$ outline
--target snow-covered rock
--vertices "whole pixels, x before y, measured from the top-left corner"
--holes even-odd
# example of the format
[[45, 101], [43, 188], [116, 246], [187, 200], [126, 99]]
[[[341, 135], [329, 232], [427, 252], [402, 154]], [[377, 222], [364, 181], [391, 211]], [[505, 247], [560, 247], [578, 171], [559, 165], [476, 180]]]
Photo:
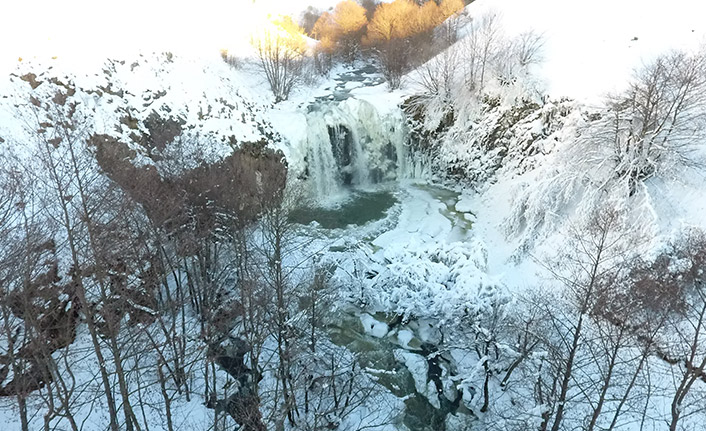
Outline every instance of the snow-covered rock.
[[365, 332], [376, 338], [383, 338], [388, 334], [389, 330], [388, 326], [386, 323], [378, 321], [372, 316], [366, 313], [362, 313], [360, 316], [360, 320]]

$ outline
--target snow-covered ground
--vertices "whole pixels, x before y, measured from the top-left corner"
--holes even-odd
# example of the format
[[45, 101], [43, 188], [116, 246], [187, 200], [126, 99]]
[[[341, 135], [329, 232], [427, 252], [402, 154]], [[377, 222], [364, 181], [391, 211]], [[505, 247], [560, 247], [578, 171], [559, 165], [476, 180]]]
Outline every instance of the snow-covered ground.
[[75, 103], [86, 129], [94, 133], [112, 136], [136, 150], [138, 163], [151, 163], [145, 148], [140, 148], [139, 137], [149, 135], [148, 124], [153, 117], [182, 123], [182, 132], [173, 143], [155, 151], [177, 151], [185, 155], [184, 161], [216, 160], [231, 152], [233, 143], [254, 142], [262, 139], [279, 140], [278, 133], [270, 126], [265, 113], [267, 106], [257, 100], [258, 91], [252, 92], [245, 77], [231, 72], [231, 68], [215, 53], [209, 57], [194, 57], [146, 51], [116, 58], [77, 64], [68, 58], [24, 60], [16, 65], [10, 74], [0, 81], [0, 137], [15, 144], [10, 150], [21, 154], [36, 130], [29, 119], [47, 114], [30, 103], [31, 98], [48, 102], [56, 93], [67, 94], [67, 106]]
[[97, 3], [86, 0], [39, 0], [30, 4], [23, 2], [3, 2], [4, 16], [11, 17], [0, 29], [0, 70], [3, 74], [17, 63], [18, 59], [48, 59], [52, 57], [68, 58], [79, 67], [96, 60], [100, 61], [108, 57], [134, 55], [137, 50], [208, 56], [224, 48], [234, 52], [249, 51], [250, 34], [261, 26], [269, 15], [292, 15], [296, 17], [310, 5], [324, 11], [336, 4], [336, 0], [232, 0], [207, 0], [196, 2], [175, 2], [164, 0], [126, 0], [116, 4]]
[[671, 49], [694, 50], [706, 41], [706, 28], [702, 25], [701, 18], [706, 12], [706, 4], [692, 0], [678, 0], [667, 2], [655, 0], [602, 0], [587, 2], [555, 0], [477, 0], [468, 7], [469, 13], [479, 15], [494, 11], [500, 15], [507, 33], [511, 35], [527, 30], [534, 30], [545, 36], [544, 56], [545, 60], [538, 72], [545, 82], [547, 94], [554, 99], [569, 97], [593, 103], [600, 101], [605, 94], [624, 88], [634, 68], [662, 53]]

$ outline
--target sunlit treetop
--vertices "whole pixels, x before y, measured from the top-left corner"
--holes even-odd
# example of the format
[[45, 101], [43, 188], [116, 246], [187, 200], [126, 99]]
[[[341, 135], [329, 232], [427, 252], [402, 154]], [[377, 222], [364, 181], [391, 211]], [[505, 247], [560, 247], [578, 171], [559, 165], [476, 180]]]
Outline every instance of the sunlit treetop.
[[340, 31], [344, 33], [349, 33], [358, 31], [367, 24], [366, 12], [365, 9], [356, 2], [352, 0], [345, 0], [345, 1], [338, 3], [334, 10], [333, 18]]
[[430, 31], [454, 14], [464, 9], [464, 0], [443, 0], [439, 5], [434, 1], [429, 1], [421, 6], [410, 0], [396, 0], [390, 3], [383, 3], [378, 6], [373, 17], [367, 27], [367, 42], [372, 43], [394, 39], [401, 39]]

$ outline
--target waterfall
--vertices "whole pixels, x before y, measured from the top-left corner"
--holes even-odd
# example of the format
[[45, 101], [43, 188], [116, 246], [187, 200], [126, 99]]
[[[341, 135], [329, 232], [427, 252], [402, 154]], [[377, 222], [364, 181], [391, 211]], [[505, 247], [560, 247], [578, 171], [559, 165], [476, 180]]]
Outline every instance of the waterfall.
[[307, 114], [306, 171], [315, 196], [321, 200], [334, 199], [351, 187], [359, 188], [407, 177], [414, 172], [408, 160], [407, 148], [408, 134], [404, 124], [404, 118], [401, 112], [381, 116], [372, 104], [365, 101], [351, 98], [341, 102], [323, 102], [312, 106]]
[[325, 119], [316, 115], [308, 115], [307, 120], [307, 167], [308, 175], [313, 187], [316, 196], [320, 197], [327, 196], [334, 196], [340, 194], [340, 185], [338, 167], [333, 152]]

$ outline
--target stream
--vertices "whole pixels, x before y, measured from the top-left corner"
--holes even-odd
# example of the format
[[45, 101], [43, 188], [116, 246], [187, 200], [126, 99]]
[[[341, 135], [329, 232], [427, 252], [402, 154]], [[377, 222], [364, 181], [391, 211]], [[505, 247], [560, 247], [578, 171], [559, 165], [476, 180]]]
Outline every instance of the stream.
[[[432, 344], [421, 342], [413, 333], [409, 326], [418, 326], [419, 322], [412, 322], [403, 326], [394, 323], [400, 316], [377, 313], [373, 316], [363, 313], [350, 312], [342, 316], [339, 324], [329, 326], [328, 330], [332, 341], [339, 346], [344, 346], [355, 353], [360, 366], [379, 384], [404, 401], [405, 408], [403, 413], [402, 422], [410, 431], [440, 431], [445, 429], [446, 415], [457, 411], [461, 400], [461, 393], [454, 390], [450, 391], [454, 400], [449, 400], [443, 388], [441, 377], [452, 371], [450, 364], [442, 359], [444, 370], [440, 365]], [[386, 321], [401, 327], [389, 330], [384, 336], [378, 337], [367, 332], [363, 325], [363, 321], [379, 328], [389, 326]], [[409, 343], [401, 342], [410, 336]]]
[[335, 77], [335, 87], [326, 89], [332, 93], [315, 99], [318, 102], [334, 101], [339, 102], [347, 99], [351, 96], [350, 91], [355, 88], [380, 85], [385, 83], [384, 79], [373, 65], [367, 65], [364, 67], [345, 72]]
[[[356, 355], [359, 364], [375, 381], [405, 403], [401, 421], [409, 431], [444, 431], [449, 413], [469, 413], [461, 402], [462, 392], [455, 389], [451, 379], [456, 374], [453, 360], [436, 351], [440, 332], [434, 328], [434, 322], [422, 319], [412, 319], [403, 323], [402, 317], [394, 314], [362, 310], [351, 304], [346, 309], [331, 316], [327, 331], [333, 344], [345, 347]], [[371, 247], [376, 249], [376, 241], [412, 227], [420, 238], [433, 238], [441, 236], [450, 241], [460, 240], [466, 236], [471, 227], [471, 221], [466, 212], [457, 210], [460, 194], [446, 188], [424, 183], [403, 181], [398, 183], [385, 184], [372, 189], [350, 189], [348, 196], [335, 206], [309, 207], [294, 210], [290, 215], [290, 220], [334, 237], [352, 234]], [[377, 222], [386, 227], [371, 234], [365, 229]], [[443, 224], [443, 230], [430, 231], [419, 221], [425, 221], [434, 229]], [[346, 251], [332, 246], [331, 251]]]
[[[367, 66], [354, 70], [349, 70], [335, 77], [327, 95], [318, 97], [308, 106], [306, 116], [306, 135], [299, 153], [303, 155], [300, 179], [308, 182], [313, 198], [290, 212], [290, 220], [319, 240], [316, 247], [349, 262], [368, 252], [373, 265], [384, 265], [386, 251], [433, 247], [440, 242], [453, 244], [467, 240], [472, 225], [473, 215], [459, 193], [414, 177], [417, 168], [409, 149], [409, 136], [403, 112], [397, 108], [381, 114], [371, 102], [356, 98], [354, 89], [380, 85], [385, 81], [374, 67]], [[445, 431], [452, 416], [468, 412], [462, 402], [462, 391], [456, 390], [454, 361], [438, 349], [442, 338], [434, 320], [409, 317], [405, 322], [400, 316], [383, 309], [370, 309], [365, 305], [349, 303], [329, 316], [327, 330], [332, 342], [354, 353], [360, 366], [371, 378], [405, 404], [399, 420], [408, 431]]]

